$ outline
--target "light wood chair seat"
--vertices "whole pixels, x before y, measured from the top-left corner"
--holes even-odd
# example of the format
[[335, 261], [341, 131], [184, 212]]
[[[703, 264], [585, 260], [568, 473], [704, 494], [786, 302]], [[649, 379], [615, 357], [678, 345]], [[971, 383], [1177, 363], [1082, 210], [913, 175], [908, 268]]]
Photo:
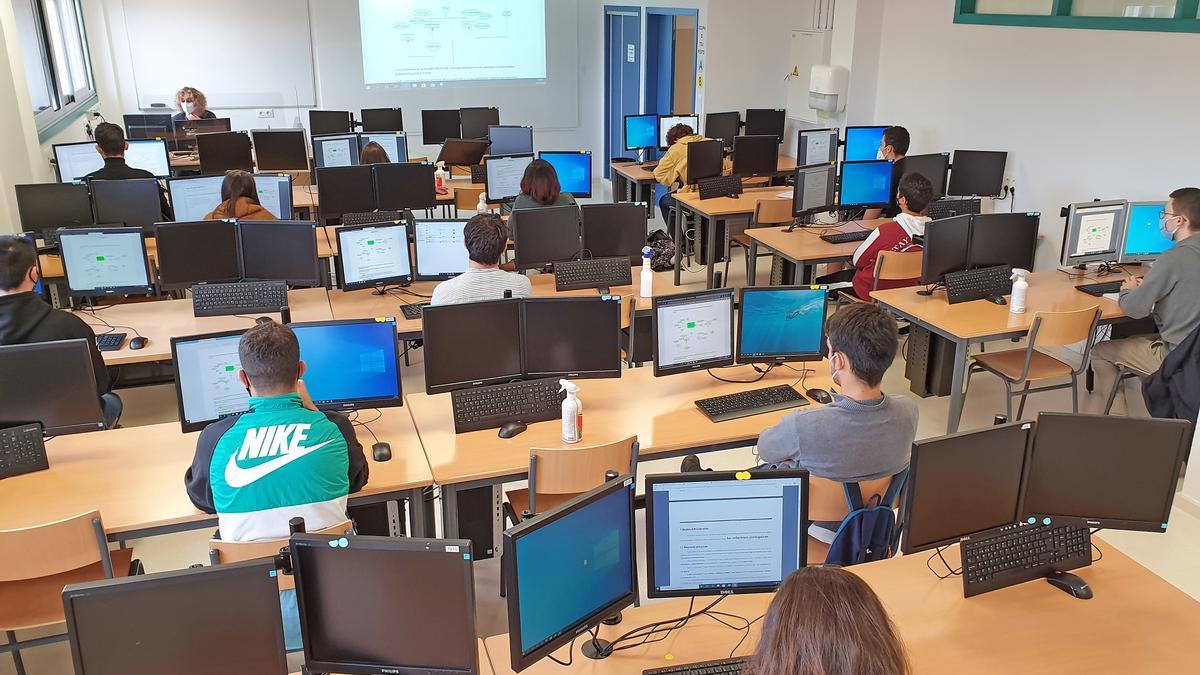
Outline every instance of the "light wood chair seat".
[[[1025, 348], [992, 353], [980, 354], [973, 356], [974, 362], [989, 371], [1013, 381], [1020, 381], [1025, 364], [1027, 353]], [[1025, 379], [1035, 381], [1070, 376], [1073, 370], [1071, 366], [1049, 355], [1039, 351], [1034, 351], [1030, 358], [1029, 371]]]
[[485, 186], [470, 185], [472, 186], [456, 186], [453, 190], [455, 216], [457, 216], [459, 210], [475, 211], [477, 207], [480, 194], [484, 192]]
[[[907, 251], [903, 252], [889, 251], [883, 251], [877, 256], [872, 290], [877, 290], [881, 281], [904, 281], [922, 277], [923, 251]], [[863, 303], [874, 302], [869, 298], [860, 298], [854, 294], [843, 290], [839, 292], [839, 301], [851, 303]]]
[[[288, 545], [289, 539], [279, 539], [239, 542], [235, 542], [218, 539], [210, 539], [209, 546], [210, 564], [215, 565], [272, 557], [276, 556], [283, 547]], [[314, 533], [318, 534], [345, 534], [353, 530], [353, 522], [348, 519]], [[280, 591], [294, 588], [294, 576], [278, 573], [277, 578]]]
[[751, 242], [750, 238], [747, 234], [743, 233], [739, 233], [731, 235], [731, 242], [740, 245], [745, 248], [749, 248]]
[[600, 445], [565, 448], [530, 448], [529, 482], [530, 488], [506, 491], [510, 517], [518, 521], [524, 511], [542, 513], [603, 484], [606, 471], [615, 471], [620, 475], [636, 475], [638, 445], [636, 435], [621, 440]]
[[[733, 246], [737, 246], [746, 250], [748, 256], [751, 240], [745, 231], [754, 228], [776, 226], [792, 223], [792, 200], [765, 200], [757, 202], [754, 213], [743, 227], [727, 221], [724, 245], [724, 270], [722, 274], [722, 286], [728, 286], [729, 266]], [[769, 252], [759, 255], [771, 255]], [[747, 259], [747, 273], [749, 268]]]
[[[529, 492], [527, 488], [506, 490], [505, 494], [515, 514], [519, 516], [530, 509]], [[571, 494], [540, 494], [537, 499], [537, 508], [543, 512], [559, 507], [577, 495]]]
[[[10, 631], [25, 630], [59, 624], [65, 621], [61, 590], [67, 585], [101, 580], [106, 578], [102, 563], [96, 562], [88, 566], [38, 578], [11, 582], [0, 582], [0, 631]], [[109, 552], [115, 577], [127, 577], [133, 555], [133, 549], [120, 549]]]

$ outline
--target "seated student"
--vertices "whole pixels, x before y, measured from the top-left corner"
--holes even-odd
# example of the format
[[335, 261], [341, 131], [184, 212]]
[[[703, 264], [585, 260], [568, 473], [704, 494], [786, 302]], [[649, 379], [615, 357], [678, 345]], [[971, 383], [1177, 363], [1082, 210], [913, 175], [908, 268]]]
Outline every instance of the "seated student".
[[[687, 170], [687, 152], [686, 145], [692, 142], [706, 140], [707, 138], [697, 133], [687, 124], [677, 124], [669, 129], [666, 136], [668, 150], [660, 159], [653, 172], [656, 181], [672, 190], [677, 182], [682, 185], [676, 192], [692, 192], [695, 188], [684, 183]], [[669, 232], [673, 233], [674, 229], [669, 217], [669, 212], [674, 202], [674, 198], [670, 192], [659, 200], [660, 212]]]
[[[909, 149], [911, 141], [910, 134], [907, 129], [901, 126], [892, 126], [887, 128], [881, 138], [880, 147], [877, 153], [877, 159], [893, 162], [893, 184], [897, 185], [904, 172], [904, 159]], [[883, 217], [893, 217], [901, 211], [895, 195], [893, 194], [888, 206], [882, 209], [867, 209], [864, 214], [864, 219], [873, 219]]]
[[464, 228], [464, 242], [469, 255], [468, 270], [455, 278], [440, 283], [434, 290], [431, 301], [432, 306], [503, 299], [505, 291], [512, 291], [513, 298], [527, 298], [532, 296], [531, 282], [526, 276], [500, 269], [499, 264], [508, 241], [508, 232], [500, 217], [492, 214], [478, 214], [469, 219]]
[[[1158, 371], [1168, 353], [1200, 325], [1200, 235], [1200, 188], [1186, 187], [1171, 192], [1163, 212], [1160, 227], [1162, 234], [1175, 240], [1174, 246], [1161, 255], [1144, 277], [1130, 277], [1123, 283], [1119, 295], [1119, 305], [1128, 317], [1137, 319], [1153, 316], [1159, 332], [1151, 335], [1139, 335], [1096, 343], [1091, 353], [1091, 362], [1095, 377], [1096, 403], [1101, 406], [1114, 385], [1119, 367], [1128, 366], [1148, 374]], [[1123, 408], [1122, 403], [1129, 404], [1123, 395], [1114, 400], [1113, 413]], [[1142, 414], [1143, 403], [1138, 396], [1138, 412]]]
[[[278, 220], [276, 216], [262, 206], [259, 200], [254, 176], [250, 173], [242, 170], [232, 170], [226, 173], [222, 183], [221, 194], [222, 202], [212, 211], [205, 216], [203, 220], [214, 220], [234, 218], [244, 220]], [[231, 210], [231, 203], [235, 204]]]
[[571, 205], [577, 204], [571, 193], [563, 192], [555, 169], [549, 162], [537, 158], [527, 166], [520, 183], [521, 194], [516, 197], [512, 206], [512, 210]]
[[759, 643], [750, 661], [749, 672], [767, 675], [910, 675], [912, 671], [902, 639], [878, 597], [867, 583], [851, 572], [838, 567], [802, 567], [790, 575], [778, 589], [766, 613]]
[[[921, 250], [921, 244], [916, 242], [916, 238], [924, 236], [925, 225], [931, 219], [925, 214], [933, 193], [931, 182], [921, 174], [910, 173], [904, 175], [900, 180], [896, 198], [901, 210], [893, 219], [872, 231], [855, 252], [852, 259], [855, 269], [853, 280], [853, 293], [861, 299], [868, 299], [875, 283], [875, 270], [879, 255], [883, 251], [903, 252]], [[888, 280], [879, 282], [878, 289], [897, 288], [916, 285], [920, 279], [905, 280]]]
[[[86, 175], [85, 180], [116, 180], [156, 178], [152, 173], [146, 170], [128, 166], [124, 156], [129, 146], [122, 128], [115, 124], [104, 122], [97, 126], [93, 133], [97, 151], [104, 160], [104, 166]], [[172, 213], [164, 190], [159, 185], [160, 203], [164, 220], [171, 220]]]
[[34, 293], [39, 274], [36, 249], [33, 243], [23, 236], [0, 235], [0, 345], [26, 344], [80, 338], [89, 340], [97, 393], [100, 398], [106, 427], [113, 428], [119, 419], [123, 408], [121, 399], [111, 391], [109, 375], [102, 357], [95, 344], [95, 334], [90, 326], [74, 314], [53, 308]]
[[180, 121], [217, 118], [216, 114], [207, 109], [207, 100], [204, 94], [199, 90], [189, 86], [185, 86], [178, 91], [175, 98], [175, 104], [178, 111], [172, 118], [173, 121]]
[[378, 142], [372, 141], [364, 145], [360, 153], [360, 159], [359, 163], [363, 165], [391, 163], [385, 149]]

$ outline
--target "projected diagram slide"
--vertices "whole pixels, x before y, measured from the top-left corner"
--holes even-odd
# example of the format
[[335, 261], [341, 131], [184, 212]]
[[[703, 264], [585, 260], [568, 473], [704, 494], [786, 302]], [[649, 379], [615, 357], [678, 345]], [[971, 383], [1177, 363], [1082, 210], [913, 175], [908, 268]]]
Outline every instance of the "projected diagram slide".
[[419, 2], [415, 0], [359, 0], [365, 85], [369, 86], [408, 83], [432, 83], [479, 80], [541, 79], [546, 77], [546, 53], [545, 6], [543, 0], [441, 0], [437, 2]]

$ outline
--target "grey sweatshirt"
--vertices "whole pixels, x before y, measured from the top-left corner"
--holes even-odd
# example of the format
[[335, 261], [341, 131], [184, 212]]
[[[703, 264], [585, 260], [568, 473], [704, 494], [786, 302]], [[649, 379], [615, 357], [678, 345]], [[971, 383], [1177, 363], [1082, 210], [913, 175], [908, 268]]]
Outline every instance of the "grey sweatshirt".
[[1122, 291], [1119, 296], [1119, 303], [1123, 311], [1132, 318], [1142, 318], [1152, 315], [1168, 348], [1178, 345], [1200, 324], [1200, 234], [1183, 240], [1161, 255], [1146, 275], [1141, 285], [1135, 289]]

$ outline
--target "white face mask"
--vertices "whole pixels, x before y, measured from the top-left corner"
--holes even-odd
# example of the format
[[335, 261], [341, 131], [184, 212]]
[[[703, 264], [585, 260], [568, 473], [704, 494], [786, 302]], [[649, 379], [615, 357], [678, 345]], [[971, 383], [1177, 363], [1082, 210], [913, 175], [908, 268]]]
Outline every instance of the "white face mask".
[[877, 149], [877, 154], [876, 159], [879, 160], [885, 160], [886, 158], [885, 154], [882, 148]]
[[838, 357], [835, 353], [829, 357], [831, 372], [831, 379], [836, 385], [841, 386], [839, 379], [839, 368], [836, 364]]
[[187, 114], [192, 114], [196, 111], [196, 105], [194, 101], [183, 102], [183, 109]]
[[1177, 219], [1177, 216], [1165, 216], [1160, 221], [1160, 233], [1166, 238], [1173, 240], [1175, 235], [1179, 229], [1171, 230], [1169, 225], [1172, 221]]

